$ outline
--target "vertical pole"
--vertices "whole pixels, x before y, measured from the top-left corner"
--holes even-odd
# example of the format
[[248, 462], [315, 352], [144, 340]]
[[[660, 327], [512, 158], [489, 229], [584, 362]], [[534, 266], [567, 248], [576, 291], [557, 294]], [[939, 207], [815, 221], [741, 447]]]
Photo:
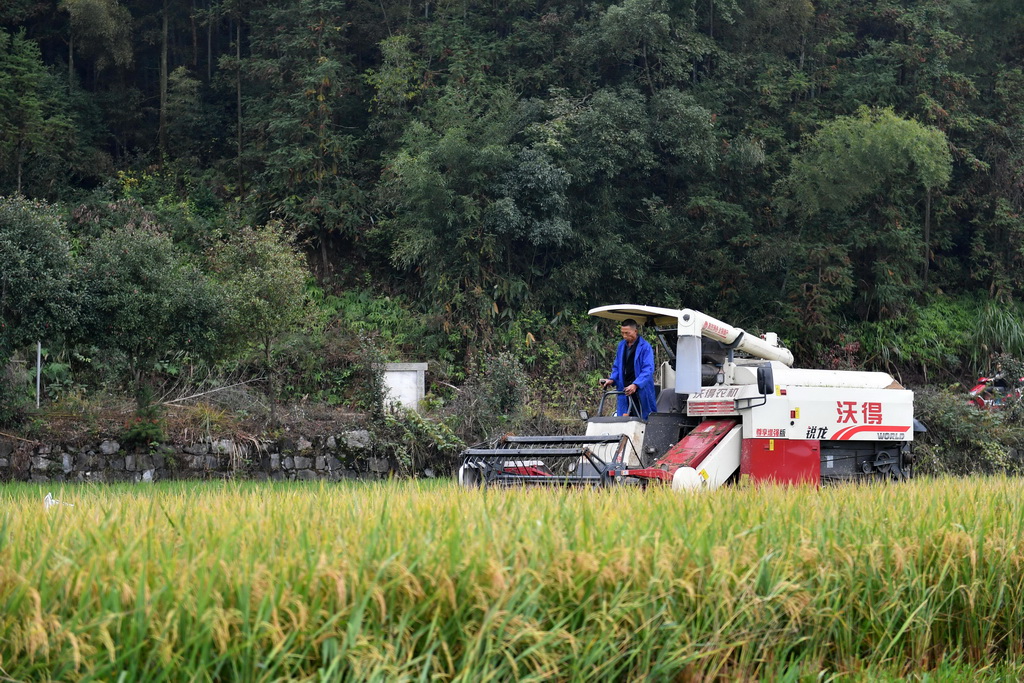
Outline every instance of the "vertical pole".
[[36, 394], [36, 404], [37, 410], [40, 406], [41, 375], [41, 341], [37, 341], [37, 371]]

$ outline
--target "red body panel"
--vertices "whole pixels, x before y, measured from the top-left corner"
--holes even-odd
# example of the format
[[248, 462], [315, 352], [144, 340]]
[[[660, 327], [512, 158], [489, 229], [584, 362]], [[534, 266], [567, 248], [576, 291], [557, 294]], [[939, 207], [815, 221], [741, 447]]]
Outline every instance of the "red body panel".
[[798, 484], [809, 483], [819, 484], [821, 467], [820, 442], [816, 440], [748, 439], [742, 442], [740, 476], [748, 475], [752, 481]]
[[654, 466], [659, 467], [666, 465], [673, 470], [679, 467], [696, 467], [714, 448], [729, 431], [739, 423], [737, 418], [726, 418], [724, 419], [710, 419], [703, 422], [686, 435], [683, 439], [670, 449]]
[[681, 467], [697, 467], [739, 421], [736, 417], [723, 419], [711, 419], [703, 422], [667, 451], [665, 455], [649, 468], [629, 470], [628, 475], [670, 482], [675, 472]]
[[624, 470], [623, 476], [631, 476], [649, 479], [655, 479], [666, 482], [671, 482], [673, 474], [665, 470], [658, 469], [653, 467], [651, 468]]
[[549, 473], [532, 466], [518, 466], [516, 467], [505, 467], [503, 471], [507, 474], [512, 474], [524, 476], [553, 476]]

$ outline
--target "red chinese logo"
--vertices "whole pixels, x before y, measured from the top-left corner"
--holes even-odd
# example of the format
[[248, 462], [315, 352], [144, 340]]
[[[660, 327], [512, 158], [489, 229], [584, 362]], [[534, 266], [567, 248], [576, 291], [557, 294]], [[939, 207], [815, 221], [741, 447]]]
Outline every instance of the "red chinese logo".
[[[862, 423], [868, 425], [880, 425], [883, 423], [882, 406], [881, 402], [864, 402], [860, 404], [859, 411]], [[858, 424], [857, 413], [857, 403], [853, 401], [837, 401], [837, 412], [838, 416], [837, 423], [841, 424], [845, 423]]]
[[870, 425], [882, 425], [882, 404], [877, 402], [867, 402], [862, 404], [862, 413], [864, 423]]
[[855, 411], [856, 402], [852, 401], [837, 401], [837, 408], [838, 418], [837, 422], [840, 424], [847, 423], [857, 423]]

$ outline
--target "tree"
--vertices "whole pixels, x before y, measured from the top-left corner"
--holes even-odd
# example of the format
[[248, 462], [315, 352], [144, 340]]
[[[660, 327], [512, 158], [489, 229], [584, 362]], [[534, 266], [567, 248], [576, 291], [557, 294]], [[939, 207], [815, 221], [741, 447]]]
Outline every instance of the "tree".
[[[854, 286], [862, 289], [861, 315], [891, 315], [902, 310], [926, 277], [930, 247], [931, 196], [950, 181], [952, 161], [946, 136], [939, 130], [896, 115], [891, 109], [873, 110], [864, 107], [854, 116], [837, 118], [824, 124], [815, 134], [805, 138], [801, 152], [794, 157], [789, 175], [779, 185], [785, 193], [778, 205], [793, 212], [800, 228], [803, 245], [822, 252], [817, 245], [841, 247], [838, 263], [850, 262]], [[913, 225], [923, 221], [923, 234], [915, 238]], [[808, 272], [816, 268], [808, 261], [802, 266]]]
[[138, 386], [157, 361], [172, 351], [183, 350], [201, 358], [216, 359], [226, 352], [227, 300], [222, 290], [183, 255], [157, 225], [149, 221], [138, 223], [130, 221], [119, 227], [103, 234], [86, 245], [82, 256], [78, 274], [84, 289], [81, 335], [126, 354], [133, 380]]
[[[611, 4], [600, 16], [584, 40], [577, 43], [583, 56], [593, 62], [596, 69], [610, 84], [632, 85], [653, 96], [660, 88], [684, 85], [710, 73], [712, 62], [718, 52], [715, 36], [715, 17], [731, 24], [738, 9], [734, 0], [719, 0], [718, 4], [686, 0], [671, 2], [667, 0], [624, 0], [619, 4]], [[702, 7], [708, 7], [707, 16], [700, 16]]]
[[998, 67], [994, 85], [993, 118], [985, 128], [978, 155], [984, 160], [983, 172], [974, 174], [959, 186], [959, 195], [963, 198], [958, 213], [973, 228], [970, 241], [969, 277], [987, 290], [989, 295], [1005, 303], [1024, 292], [1024, 155], [1021, 144], [1024, 139], [1024, 72], [1019, 68]]
[[330, 249], [335, 237], [350, 238], [363, 221], [364, 193], [359, 182], [357, 120], [366, 117], [366, 104], [352, 95], [360, 80], [351, 65], [352, 57], [348, 51], [349, 6], [339, 0], [293, 0], [279, 5], [268, 6], [253, 12], [254, 34], [249, 70], [262, 84], [245, 102], [246, 111], [251, 113], [249, 161], [255, 170], [252, 188], [262, 216], [277, 216], [305, 236], [312, 237], [320, 248], [322, 274], [331, 270]]
[[164, 126], [165, 134], [165, 151], [172, 157], [187, 157], [194, 149], [196, 142], [202, 139], [200, 132], [204, 123], [203, 112], [203, 103], [200, 97], [200, 82], [191, 75], [186, 67], [180, 66], [173, 70], [168, 77], [168, 91], [164, 115], [166, 119]]
[[91, 59], [96, 73], [112, 67], [125, 68], [131, 65], [134, 56], [132, 42], [132, 18], [128, 9], [115, 0], [59, 0], [58, 8], [69, 13], [70, 23], [68, 42], [68, 60], [69, 82], [74, 85], [75, 54], [79, 53]]
[[805, 140], [802, 151], [793, 160], [791, 172], [785, 184], [791, 195], [791, 203], [802, 215], [811, 216], [821, 211], [842, 212], [892, 184], [909, 182], [930, 191], [947, 184], [951, 173], [951, 160], [945, 135], [939, 130], [899, 116], [892, 109], [872, 110], [864, 107], [854, 116], [843, 116], [825, 123], [819, 131]]
[[5, 367], [13, 352], [20, 347], [38, 340], [50, 340], [68, 330], [75, 323], [78, 310], [78, 300], [71, 277], [72, 265], [67, 229], [56, 210], [43, 202], [34, 202], [21, 197], [0, 197], [0, 317], [0, 369]]
[[[602, 88], [577, 101], [567, 98], [549, 103], [551, 120], [535, 126], [551, 132], [539, 141], [571, 179], [566, 191], [569, 221], [574, 228], [573, 240], [553, 268], [547, 286], [548, 302], [574, 303], [582, 307], [596, 300], [645, 299], [670, 300], [685, 296], [686, 306], [717, 298], [716, 269], [707, 270], [710, 263], [727, 263], [734, 260], [727, 252], [732, 229], [748, 220], [720, 219], [724, 203], [714, 196], [726, 186], [716, 175], [722, 146], [711, 109], [701, 106], [693, 95], [673, 87], [660, 88], [652, 97], [637, 88], [625, 86], [617, 88]], [[693, 296], [697, 289], [708, 293], [706, 298]]]
[[397, 137], [410, 118], [410, 111], [413, 101], [417, 99], [425, 87], [423, 80], [427, 65], [412, 51], [412, 39], [406, 35], [395, 35], [379, 42], [382, 57], [379, 68], [368, 70], [364, 77], [374, 90], [371, 102], [375, 116], [370, 123], [370, 127], [378, 131], [389, 141]]
[[[0, 170], [0, 181], [16, 193], [22, 194], [26, 166], [34, 156], [48, 156], [65, 157], [72, 146], [72, 126], [46, 69], [42, 63], [37, 44], [26, 38], [23, 30], [12, 35], [0, 28]], [[13, 170], [13, 178], [8, 175]]]
[[461, 332], [469, 341], [487, 337], [495, 324], [536, 299], [560, 253], [575, 237], [568, 218], [567, 190], [570, 178], [541, 143], [528, 144], [517, 139], [528, 119], [510, 91], [499, 88], [486, 93], [483, 88], [450, 86], [424, 117], [409, 126], [401, 149], [388, 160], [388, 174], [381, 194], [392, 214], [384, 223], [394, 265], [416, 274], [428, 292], [424, 301], [443, 310], [444, 327]]
[[[606, 10], [599, 22], [599, 51], [619, 67], [624, 66], [637, 71], [636, 80], [643, 83], [651, 96], [655, 93], [657, 85], [662, 82], [662, 71], [669, 82], [674, 83], [685, 78], [689, 66], [686, 53], [673, 47], [673, 18], [668, 12], [667, 3], [662, 0], [625, 0], [621, 5], [613, 5]], [[702, 46], [697, 52], [704, 52], [708, 46]]]
[[228, 337], [237, 345], [251, 344], [259, 349], [270, 384], [272, 420], [276, 418], [277, 376], [273, 363], [273, 355], [279, 340], [300, 327], [306, 319], [306, 304], [305, 283], [308, 273], [303, 258], [280, 223], [271, 223], [259, 228], [246, 227], [210, 253], [211, 267], [227, 292], [231, 314]]

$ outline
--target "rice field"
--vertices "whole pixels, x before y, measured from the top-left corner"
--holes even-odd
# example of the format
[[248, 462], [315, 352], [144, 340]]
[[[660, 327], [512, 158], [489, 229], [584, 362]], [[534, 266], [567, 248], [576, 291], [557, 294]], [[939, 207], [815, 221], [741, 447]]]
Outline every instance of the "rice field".
[[[0, 676], [7, 680], [533, 680], [1013, 680], [1024, 675], [1024, 481], [1005, 478], [925, 481], [889, 486], [790, 489], [739, 487], [701, 495], [621, 488], [601, 491], [461, 490], [449, 482], [333, 483], [161, 483], [149, 486], [67, 486], [59, 489], [20, 484], [0, 486]], [[66, 504], [44, 509], [43, 497], [50, 492]]]

